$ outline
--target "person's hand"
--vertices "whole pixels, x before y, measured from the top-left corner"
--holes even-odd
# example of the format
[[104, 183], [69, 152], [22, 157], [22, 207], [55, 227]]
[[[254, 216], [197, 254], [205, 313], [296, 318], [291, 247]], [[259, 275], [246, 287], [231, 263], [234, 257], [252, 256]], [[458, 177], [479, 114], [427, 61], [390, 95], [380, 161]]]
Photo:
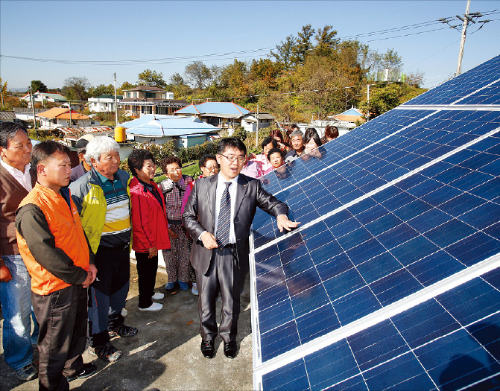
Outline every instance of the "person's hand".
[[249, 153], [247, 156], [247, 160], [251, 160], [256, 158], [256, 155], [253, 153]]
[[215, 238], [213, 234], [207, 231], [206, 231], [201, 235], [201, 239], [205, 248], [210, 250], [216, 248], [218, 248], [218, 245]]
[[87, 273], [87, 277], [83, 283], [82, 282], [82, 286], [83, 288], [87, 288], [91, 285], [93, 276], [92, 277], [92, 272], [88, 271]]
[[7, 266], [3, 266], [1, 267], [0, 268], [0, 282], [9, 282], [12, 278], [10, 271]]
[[177, 239], [178, 237], [178, 236], [174, 230], [170, 228], [168, 228], [169, 237], [172, 239]]
[[89, 285], [93, 283], [95, 280], [97, 275], [97, 271], [98, 271], [95, 265], [91, 264], [89, 266], [89, 270], [88, 270], [92, 275], [92, 280]]
[[283, 232], [284, 229], [288, 231], [291, 231], [292, 229], [297, 227], [300, 223], [301, 222], [294, 222], [290, 221], [286, 215], [282, 214], [277, 217], [277, 225], [280, 232]]
[[149, 254], [148, 257], [148, 258], [152, 258], [156, 256], [157, 256], [158, 252], [157, 248], [154, 246], [148, 249]]

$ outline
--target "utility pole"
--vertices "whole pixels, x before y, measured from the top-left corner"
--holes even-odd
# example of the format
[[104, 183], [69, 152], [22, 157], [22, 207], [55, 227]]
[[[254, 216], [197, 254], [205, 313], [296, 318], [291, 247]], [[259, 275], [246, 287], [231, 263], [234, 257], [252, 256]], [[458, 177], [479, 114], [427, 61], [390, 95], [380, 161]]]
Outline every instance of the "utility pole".
[[463, 56], [464, 48], [466, 37], [467, 28], [469, 21], [469, 17], [470, 1], [472, 0], [467, 0], [466, 12], [463, 19], [457, 16], [460, 19], [462, 19], [463, 23], [462, 33], [460, 47], [457, 67], [456, 76], [460, 75], [461, 71], [461, 67]]
[[258, 120], [259, 112], [259, 105], [257, 105], [256, 118], [256, 146], [254, 147], [258, 148], [259, 132], [259, 118]]
[[114, 75], [114, 95], [115, 113], [115, 127], [119, 126], [118, 125], [118, 114], [117, 97], [116, 80], [116, 72], [112, 75]]
[[[467, 0], [466, 13], [462, 16], [456, 15], [456, 18], [460, 20], [462, 24], [453, 24], [453, 18], [443, 18], [439, 19], [440, 22], [446, 24], [451, 28], [455, 29], [459, 31], [460, 27], [462, 31], [461, 36], [460, 48], [459, 53], [456, 74], [455, 72], [455, 76], [458, 76], [461, 72], [461, 68], [467, 31], [469, 24], [473, 24], [477, 23], [481, 25], [475, 32], [481, 29], [487, 23], [491, 21], [486, 19], [481, 19], [484, 15], [479, 12], [469, 12], [470, 8], [470, 4], [471, 0]], [[487, 15], [492, 12], [486, 12]]]
[[36, 124], [36, 119], [34, 103], [34, 99], [32, 89], [30, 84], [29, 90], [30, 92], [30, 99], [32, 107], [33, 116], [34, 122], [34, 130], [36, 130], [37, 129]]
[[370, 119], [370, 86], [374, 85], [376, 84], [368, 84], [367, 87], [367, 108], [366, 121], [368, 122]]

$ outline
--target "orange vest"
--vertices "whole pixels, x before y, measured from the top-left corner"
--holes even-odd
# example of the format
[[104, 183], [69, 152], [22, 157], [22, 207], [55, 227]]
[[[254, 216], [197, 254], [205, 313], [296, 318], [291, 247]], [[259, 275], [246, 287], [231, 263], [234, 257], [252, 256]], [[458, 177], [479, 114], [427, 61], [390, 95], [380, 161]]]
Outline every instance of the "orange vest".
[[[42, 186], [37, 183], [33, 189], [23, 200], [20, 204], [19, 208], [27, 204], [33, 204], [39, 207], [44, 214], [50, 229], [55, 239], [55, 246], [61, 249], [72, 259], [75, 266], [78, 266], [85, 270], [89, 269], [89, 251], [88, 246], [77, 209], [71, 199], [71, 212], [66, 201], [63, 196], [46, 187]], [[63, 289], [71, 285], [56, 277], [38, 263], [34, 258], [30, 251], [24, 238], [16, 231], [19, 251], [31, 277], [31, 288], [33, 292], [39, 295], [47, 295], [55, 291]]]

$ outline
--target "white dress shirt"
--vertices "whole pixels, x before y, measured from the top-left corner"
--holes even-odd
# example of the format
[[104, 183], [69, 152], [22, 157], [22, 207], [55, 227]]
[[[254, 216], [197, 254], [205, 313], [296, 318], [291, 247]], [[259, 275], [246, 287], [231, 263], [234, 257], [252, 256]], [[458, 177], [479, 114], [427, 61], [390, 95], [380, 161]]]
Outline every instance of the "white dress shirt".
[[219, 173], [216, 194], [215, 226], [214, 234], [215, 238], [216, 236], [218, 225], [218, 218], [220, 210], [221, 203], [221, 199], [224, 191], [226, 187], [226, 182], [231, 182], [229, 190], [231, 205], [230, 229], [229, 234], [229, 244], [235, 244], [236, 240], [234, 226], [235, 205], [237, 192], [237, 184], [238, 176], [237, 176], [231, 180], [227, 180]]
[[30, 162], [29, 164], [25, 166], [24, 172], [21, 171], [16, 168], [13, 167], [6, 163], [1, 159], [0, 158], [0, 163], [29, 193], [32, 189], [31, 176], [29, 171], [31, 166]]

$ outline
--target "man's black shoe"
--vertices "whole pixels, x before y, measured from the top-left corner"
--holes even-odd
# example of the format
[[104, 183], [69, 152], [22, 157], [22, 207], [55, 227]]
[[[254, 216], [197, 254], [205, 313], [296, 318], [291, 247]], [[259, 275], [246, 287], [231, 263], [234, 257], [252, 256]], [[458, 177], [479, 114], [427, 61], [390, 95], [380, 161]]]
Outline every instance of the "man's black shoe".
[[201, 351], [204, 357], [207, 358], [213, 358], [215, 355], [214, 341], [212, 340], [202, 340], [201, 345]]
[[66, 378], [68, 382], [71, 382], [77, 379], [83, 379], [91, 376], [97, 371], [97, 367], [95, 364], [91, 363], [87, 363], [83, 365], [83, 368], [81, 372], [72, 376]]
[[231, 341], [229, 342], [224, 342], [224, 353], [226, 357], [231, 358], [235, 358], [237, 355], [237, 345], [236, 341]]

